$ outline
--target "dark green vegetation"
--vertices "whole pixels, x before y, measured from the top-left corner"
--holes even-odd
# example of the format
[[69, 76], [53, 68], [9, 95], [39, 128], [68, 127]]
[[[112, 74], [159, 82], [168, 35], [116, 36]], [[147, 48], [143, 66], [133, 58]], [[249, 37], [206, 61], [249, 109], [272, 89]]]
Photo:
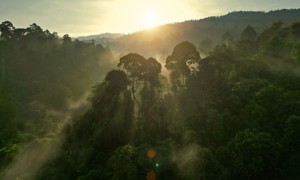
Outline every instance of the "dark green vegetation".
[[88, 90], [102, 78], [104, 77], [108, 70], [105, 68], [112, 67], [109, 61], [113, 58], [110, 50], [105, 48], [100, 45], [89, 44], [78, 41], [71, 41], [71, 39], [67, 34], [61, 40], [56, 33], [51, 33], [47, 30], [43, 30], [36, 23], [25, 29], [16, 29], [11, 22], [6, 21], [0, 24], [0, 65], [1, 63], [0, 86], [0, 172], [13, 159], [15, 154], [22, 148], [24, 143], [28, 142], [37, 138], [54, 136], [53, 135], [64, 117], [59, 114], [66, 113], [72, 103], [77, 101], [86, 94]]
[[[0, 106], [1, 127], [1, 164], [2, 170], [14, 158], [14, 154], [23, 143], [35, 138], [46, 137], [54, 139], [58, 136], [64, 137], [59, 151], [35, 173], [35, 179], [144, 179], [230, 179], [298, 179], [300, 175], [300, 57], [300, 22], [285, 26], [280, 22], [276, 22], [259, 34], [252, 26], [245, 26], [238, 40], [234, 40], [229, 34], [225, 34], [223, 39], [206, 58], [201, 58], [195, 46], [187, 40], [177, 44], [162, 66], [156, 59], [152, 57], [146, 58], [136, 53], [131, 53], [121, 57], [114, 70], [109, 71], [102, 82], [94, 87], [89, 99], [91, 106], [81, 115], [76, 116], [63, 127], [61, 132], [54, 132], [49, 128], [54, 119], [39, 107], [43, 107], [47, 110], [53, 108], [57, 111], [65, 111], [68, 98], [77, 99], [83, 91], [81, 86], [89, 86], [87, 79], [94, 78], [99, 82], [101, 78], [101, 67], [95, 62], [109, 58], [109, 50], [102, 47], [70, 40], [66, 35], [62, 41], [56, 38], [45, 41], [40, 37], [25, 46], [20, 46], [28, 33], [18, 39], [3, 35], [1, 59], [5, 59], [5, 72], [2, 80]], [[163, 65], [171, 72], [169, 79], [161, 75]], [[40, 134], [37, 130], [42, 130], [41, 125], [55, 135]], [[42, 71], [35, 72], [36, 68], [23, 72], [29, 66], [43, 68]], [[63, 101], [57, 105], [45, 100], [47, 98]], [[38, 49], [35, 53], [24, 54], [32, 46]], [[61, 86], [67, 88], [69, 93], [59, 90]], [[79, 50], [74, 50], [76, 44], [80, 44]], [[25, 73], [36, 73], [32, 77]], [[43, 48], [43, 44], [52, 47]], [[75, 67], [71, 73], [69, 67]], [[43, 52], [51, 49], [50, 53]]]

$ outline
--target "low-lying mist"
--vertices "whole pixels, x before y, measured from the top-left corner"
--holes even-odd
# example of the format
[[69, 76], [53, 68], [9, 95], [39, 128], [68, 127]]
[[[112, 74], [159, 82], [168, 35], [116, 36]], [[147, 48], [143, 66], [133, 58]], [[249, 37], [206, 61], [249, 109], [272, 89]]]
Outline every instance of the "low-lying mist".
[[72, 119], [82, 116], [90, 106], [89, 102], [87, 100], [91, 92], [87, 92], [78, 100], [73, 102], [69, 102], [69, 107], [67, 111], [62, 112], [50, 110], [46, 112], [58, 119], [57, 124], [55, 123], [56, 129], [51, 129], [51, 133], [50, 131], [49, 134], [37, 138], [32, 141], [25, 144], [23, 146], [15, 156], [14, 160], [4, 169], [3, 180], [20, 179], [34, 179], [38, 171], [48, 162], [56, 158], [58, 154], [62, 153], [61, 149], [63, 144], [65, 140], [64, 133], [62, 132], [66, 125], [72, 124]]
[[[0, 178], [5, 180], [18, 179], [188, 179], [296, 179], [300, 176], [297, 166], [299, 168], [300, 90], [299, 61], [300, 23], [266, 22], [271, 25], [267, 27], [255, 18], [250, 21], [239, 20], [236, 25], [230, 18], [237, 17], [244, 12], [236, 12], [224, 17], [209, 18], [200, 22], [194, 21], [165, 26], [152, 32], [140, 32], [111, 41], [109, 46], [103, 46], [93, 41], [87, 43], [71, 38], [67, 35], [62, 38], [34, 24], [25, 29], [16, 29], [8, 22], [0, 24], [10, 30], [5, 36], [0, 41], [1, 75], [0, 98]], [[248, 18], [253, 16], [246, 12]]]

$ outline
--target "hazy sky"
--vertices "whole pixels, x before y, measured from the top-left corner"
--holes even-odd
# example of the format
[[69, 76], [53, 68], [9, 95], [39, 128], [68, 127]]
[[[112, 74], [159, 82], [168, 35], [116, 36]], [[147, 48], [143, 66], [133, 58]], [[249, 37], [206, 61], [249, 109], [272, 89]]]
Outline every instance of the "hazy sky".
[[0, 0], [0, 21], [10, 20], [16, 27], [28, 27], [31, 23], [36, 23], [44, 29], [48, 29], [52, 32], [55, 31], [62, 35], [67, 33], [73, 36], [95, 34], [110, 32], [115, 32], [128, 33], [132, 32], [155, 25], [182, 21], [192, 19], [200, 19], [205, 17], [226, 14], [231, 11], [246, 10], [266, 11], [287, 8], [300, 8], [300, 0]]

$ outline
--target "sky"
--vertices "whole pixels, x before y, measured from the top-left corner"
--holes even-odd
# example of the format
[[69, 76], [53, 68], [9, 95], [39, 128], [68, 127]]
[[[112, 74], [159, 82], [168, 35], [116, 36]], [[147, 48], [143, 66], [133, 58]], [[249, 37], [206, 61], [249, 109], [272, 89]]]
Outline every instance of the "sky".
[[35, 23], [42, 27], [45, 31], [47, 29], [51, 32], [56, 32], [60, 35], [68, 34], [73, 37], [104, 33], [131, 33], [158, 25], [194, 19], [199, 19], [211, 16], [218, 16], [227, 14], [229, 12], [242, 10], [247, 11], [267, 11], [286, 8], [300, 8], [300, 0], [0, 0], [0, 23], [7, 20], [12, 22], [16, 28], [20, 28], [29, 27], [30, 24]]

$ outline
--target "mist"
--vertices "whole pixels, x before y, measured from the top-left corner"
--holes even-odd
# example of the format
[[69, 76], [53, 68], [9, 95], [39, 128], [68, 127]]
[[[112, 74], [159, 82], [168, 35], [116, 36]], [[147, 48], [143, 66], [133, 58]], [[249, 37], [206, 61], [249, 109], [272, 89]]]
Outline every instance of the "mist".
[[266, 12], [233, 12], [223, 16], [170, 24], [126, 35], [94, 39], [98, 36], [74, 38], [66, 34], [60, 37], [56, 33], [45, 30], [35, 23], [26, 28], [15, 28], [11, 22], [5, 21], [0, 26], [1, 85], [0, 90], [0, 178], [5, 180], [16, 179], [238, 179], [294, 179], [298, 178], [299, 153], [300, 105], [299, 46], [300, 40], [299, 9]]
[[69, 102], [68, 110], [62, 113], [57, 111], [49, 110], [49, 114], [60, 120], [56, 123], [56, 129], [52, 129], [49, 133], [23, 145], [23, 147], [17, 152], [15, 156], [15, 160], [10, 163], [4, 170], [3, 177], [1, 177], [5, 180], [16, 179], [33, 179], [38, 171], [48, 162], [56, 158], [58, 154], [62, 153], [61, 151], [62, 145], [65, 140], [65, 135], [62, 131], [64, 130], [65, 126], [72, 124], [72, 120], [76, 117], [81, 116], [90, 106], [87, 100], [91, 92], [87, 92], [75, 102]]

